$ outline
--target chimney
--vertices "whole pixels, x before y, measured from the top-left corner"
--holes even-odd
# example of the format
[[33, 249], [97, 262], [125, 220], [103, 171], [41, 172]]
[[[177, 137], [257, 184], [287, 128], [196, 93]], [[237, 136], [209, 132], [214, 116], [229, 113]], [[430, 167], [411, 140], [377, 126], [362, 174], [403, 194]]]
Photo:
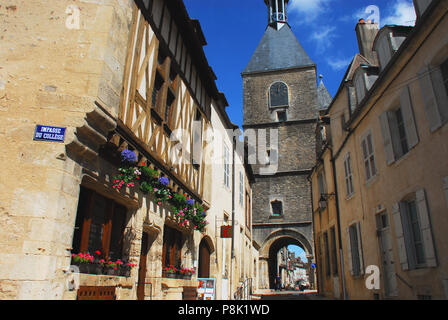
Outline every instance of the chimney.
[[378, 23], [373, 23], [370, 19], [366, 21], [364, 19], [360, 19], [355, 29], [357, 37], [359, 49], [360, 54], [366, 58], [373, 65], [378, 65], [378, 58], [377, 53], [373, 49], [373, 44], [379, 29]]

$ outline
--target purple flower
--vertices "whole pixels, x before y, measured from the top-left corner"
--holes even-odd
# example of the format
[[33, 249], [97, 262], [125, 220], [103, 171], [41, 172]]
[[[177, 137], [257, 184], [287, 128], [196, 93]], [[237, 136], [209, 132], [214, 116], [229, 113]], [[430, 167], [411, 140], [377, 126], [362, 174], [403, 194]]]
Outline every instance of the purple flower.
[[194, 200], [190, 198], [187, 199], [187, 204], [191, 206], [194, 204]]
[[134, 163], [138, 161], [137, 155], [134, 152], [127, 149], [124, 149], [121, 153], [121, 158], [122, 162]]
[[160, 185], [161, 184], [164, 186], [168, 186], [169, 184], [169, 179], [165, 177], [163, 177], [159, 178]]

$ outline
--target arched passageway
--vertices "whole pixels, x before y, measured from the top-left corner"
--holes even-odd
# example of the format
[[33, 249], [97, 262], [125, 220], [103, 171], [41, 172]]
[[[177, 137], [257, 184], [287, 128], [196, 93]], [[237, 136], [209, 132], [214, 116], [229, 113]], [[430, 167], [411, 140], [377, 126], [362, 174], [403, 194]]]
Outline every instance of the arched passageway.
[[[271, 234], [264, 242], [261, 252], [261, 257], [265, 266], [260, 265], [260, 273], [263, 273], [261, 282], [260, 284], [261, 288], [270, 289], [275, 289], [275, 279], [277, 275], [284, 266], [285, 261], [281, 259], [282, 255], [281, 250], [286, 254], [288, 253], [287, 246], [294, 245], [299, 247], [305, 251], [307, 259], [311, 262], [313, 257], [311, 244], [309, 242], [302, 234], [294, 230], [281, 230]], [[310, 273], [310, 278], [313, 277]], [[281, 260], [279, 265], [279, 259]], [[310, 281], [314, 281], [311, 278]]]

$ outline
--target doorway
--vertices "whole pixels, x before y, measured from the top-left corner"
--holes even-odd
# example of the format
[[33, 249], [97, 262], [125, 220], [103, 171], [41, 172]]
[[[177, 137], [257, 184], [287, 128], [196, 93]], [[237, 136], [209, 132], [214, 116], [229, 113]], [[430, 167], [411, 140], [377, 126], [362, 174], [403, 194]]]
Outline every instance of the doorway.
[[143, 231], [141, 249], [139, 266], [138, 277], [137, 296], [137, 300], [144, 300], [145, 298], [146, 277], [147, 267], [147, 260], [149, 249], [149, 237], [148, 233], [144, 232]]
[[211, 250], [205, 238], [203, 238], [199, 246], [199, 259], [198, 274], [198, 278], [209, 278], [210, 276], [210, 260]]

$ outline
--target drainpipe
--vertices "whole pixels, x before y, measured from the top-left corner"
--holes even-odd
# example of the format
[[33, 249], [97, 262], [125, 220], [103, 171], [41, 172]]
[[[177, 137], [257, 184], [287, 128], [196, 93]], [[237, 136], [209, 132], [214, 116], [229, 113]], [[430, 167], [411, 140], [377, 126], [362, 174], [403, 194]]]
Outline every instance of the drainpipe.
[[[311, 178], [311, 177], [312, 172], [308, 177], [307, 175], [307, 180], [309, 181], [310, 189], [311, 195], [310, 193], [311, 199], [312, 221], [313, 231], [313, 238], [314, 254], [313, 254], [315, 262], [316, 262], [316, 256], [315, 256], [317, 252], [316, 247], [316, 242], [314, 228], [315, 224], [314, 211], [313, 189], [313, 186]], [[312, 273], [314, 273], [314, 277], [313, 281], [315, 286], [315, 289], [318, 289], [318, 281], [317, 276], [315, 272]], [[308, 261], [308, 268], [310, 272], [311, 261]]]
[[340, 212], [339, 196], [336, 172], [335, 159], [333, 154], [333, 150], [331, 146], [327, 146], [330, 150], [331, 154], [331, 162], [333, 174], [333, 179], [335, 191], [336, 211], [338, 230], [339, 246], [341, 266], [342, 289], [343, 293], [343, 299], [347, 301], [346, 285], [345, 280], [344, 259], [342, 241], [341, 233]]
[[231, 259], [230, 282], [230, 292], [231, 298], [232, 300], [233, 292], [233, 267], [234, 259], [235, 253], [234, 255], [235, 237], [235, 183], [235, 158], [236, 138], [234, 133], [232, 136], [232, 191], [231, 189], [232, 197], [232, 215], [231, 219], [232, 223], [232, 227], [231, 250]]

